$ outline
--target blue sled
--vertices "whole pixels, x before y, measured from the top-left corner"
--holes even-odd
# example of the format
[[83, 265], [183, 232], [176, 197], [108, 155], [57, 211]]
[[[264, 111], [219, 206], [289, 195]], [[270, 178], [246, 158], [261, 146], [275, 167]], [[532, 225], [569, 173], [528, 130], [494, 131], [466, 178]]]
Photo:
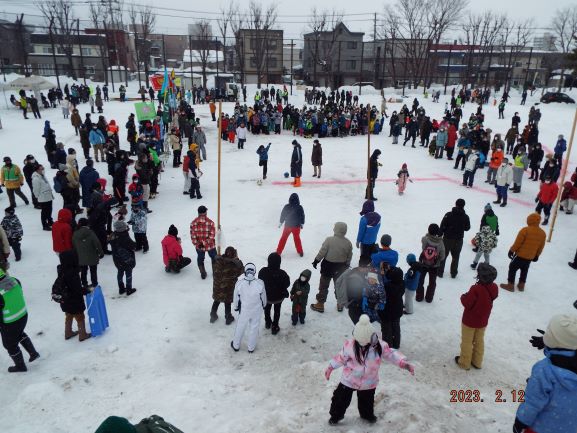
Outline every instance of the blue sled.
[[105, 329], [109, 327], [109, 323], [106, 309], [105, 300], [100, 286], [97, 286], [92, 293], [86, 294], [86, 302], [90, 328], [92, 336], [98, 336], [104, 333]]

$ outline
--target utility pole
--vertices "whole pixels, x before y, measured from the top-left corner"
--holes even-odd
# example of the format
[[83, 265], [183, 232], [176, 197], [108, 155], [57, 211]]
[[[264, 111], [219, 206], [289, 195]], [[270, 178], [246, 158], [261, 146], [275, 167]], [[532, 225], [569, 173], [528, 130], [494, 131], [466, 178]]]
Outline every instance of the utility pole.
[[533, 47], [530, 47], [530, 51], [528, 60], [527, 65], [527, 66], [523, 87], [525, 89], [526, 84], [528, 80], [529, 70], [531, 66], [531, 63], [533, 51]]
[[374, 19], [373, 40], [373, 61], [374, 59], [373, 66], [374, 70], [373, 85], [376, 85], [377, 79], [377, 72], [378, 74], [377, 68], [378, 62], [376, 53], [377, 53], [376, 39], [377, 29], [377, 14], [375, 11], [374, 15]]
[[49, 33], [51, 44], [52, 53], [53, 61], [54, 68], [57, 82], [57, 87], [60, 88], [60, 83], [59, 78], [58, 67], [56, 57], [54, 39], [53, 34], [53, 30], [54, 18], [55, 17], [51, 16], [49, 26]]
[[134, 41], [135, 47], [136, 61], [136, 65], [138, 80], [138, 86], [139, 90], [141, 89], [142, 85], [140, 74], [140, 61], [139, 54], [138, 37], [138, 33], [136, 29], [136, 26], [134, 26]]
[[194, 84], [193, 77], [192, 55], [192, 36], [190, 35], [188, 35], [189, 43], [189, 54], [190, 66], [191, 84], [191, 89], [192, 89]]
[[86, 85], [86, 71], [85, 69], [81, 42], [79, 24], [79, 19], [76, 20], [77, 24], [77, 33], [79, 50], [80, 54], [80, 59], [82, 72], [83, 82], [84, 80], [84, 85]]
[[163, 59], [165, 70], [167, 67], [166, 51], [165, 42], [165, 36], [166, 35], [162, 34], [162, 39], [163, 55]]
[[447, 85], [448, 81], [449, 73], [451, 58], [452, 51], [453, 47], [453, 44], [452, 43], [449, 49], [449, 53], [447, 61], [447, 67], [445, 75], [444, 88], [444, 95], [446, 95], [447, 91]]
[[294, 41], [295, 40], [291, 39], [290, 58], [290, 91], [291, 97], [293, 94], [293, 55]]
[[487, 89], [489, 75], [490, 73], [490, 66], [492, 59], [493, 51], [494, 47], [492, 46], [491, 46], [487, 68], [485, 79], [484, 91], [485, 90]]
[[108, 65], [111, 70], [110, 72], [111, 78], [112, 91], [115, 92], [114, 79], [114, 72], [111, 67], [110, 62], [110, 52], [108, 44], [108, 36], [109, 36], [108, 32], [108, 28], [105, 20], [103, 20], [103, 26], [105, 30], [107, 53]]
[[[215, 43], [216, 61], [216, 73], [217, 79], [219, 76], [219, 68], [218, 64], [219, 60], [218, 53], [218, 39], [215, 35]], [[210, 49], [209, 51], [209, 59], [210, 57]]]
[[362, 40], [361, 41], [361, 52], [360, 69], [359, 88], [359, 95], [363, 94], [362, 93], [362, 89], [363, 71], [364, 51], [364, 44]]

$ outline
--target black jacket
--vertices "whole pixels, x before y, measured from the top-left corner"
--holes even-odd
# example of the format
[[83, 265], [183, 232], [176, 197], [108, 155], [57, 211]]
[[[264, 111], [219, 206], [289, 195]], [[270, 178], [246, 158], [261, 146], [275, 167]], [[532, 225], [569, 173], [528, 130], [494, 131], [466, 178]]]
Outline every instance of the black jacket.
[[65, 293], [63, 301], [60, 305], [63, 312], [70, 314], [79, 314], [85, 311], [84, 292], [79, 275], [78, 257], [74, 249], [60, 253], [60, 265], [58, 265], [57, 270], [59, 276]]
[[290, 279], [288, 275], [284, 270], [280, 269], [281, 261], [281, 256], [276, 253], [271, 253], [268, 258], [268, 266], [261, 269], [258, 274], [258, 278], [264, 282], [267, 298], [267, 303], [272, 304], [279, 303], [289, 296], [288, 288], [290, 285]]
[[298, 194], [292, 193], [289, 199], [289, 203], [284, 206], [281, 212], [280, 219], [280, 223], [285, 223], [285, 227], [301, 227], [305, 222], [305, 216], [303, 207], [301, 206]]
[[388, 321], [398, 321], [403, 314], [404, 303], [403, 302], [404, 288], [403, 273], [401, 269], [397, 267], [393, 267], [388, 270], [386, 274], [387, 281], [384, 286], [384, 288], [386, 295], [386, 301], [385, 308], [383, 312], [383, 320]]
[[445, 214], [440, 226], [441, 232], [446, 239], [463, 239], [464, 235], [464, 232], [470, 230], [470, 220], [468, 216], [462, 208], [453, 207], [452, 211]]
[[378, 156], [380, 156], [381, 152], [380, 150], [376, 149], [373, 153], [370, 158], [370, 177], [374, 179], [378, 178], [378, 166], [379, 168]]
[[117, 269], [129, 270], [135, 268], [135, 254], [136, 244], [130, 237], [128, 231], [123, 232], [115, 232], [112, 236], [109, 242], [112, 250], [113, 262]]

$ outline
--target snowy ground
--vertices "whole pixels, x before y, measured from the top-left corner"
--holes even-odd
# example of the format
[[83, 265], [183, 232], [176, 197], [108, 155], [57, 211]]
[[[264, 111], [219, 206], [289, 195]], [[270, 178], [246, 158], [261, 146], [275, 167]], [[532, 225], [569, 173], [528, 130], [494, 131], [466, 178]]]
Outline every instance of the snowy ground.
[[[575, 252], [575, 215], [560, 214], [552, 243], [548, 244], [538, 263], [532, 264], [525, 294], [500, 291], [487, 331], [484, 369], [466, 372], [457, 368], [452, 358], [459, 353], [461, 306], [458, 298], [475, 280], [469, 265], [474, 254], [465, 246], [457, 279], [440, 279], [434, 304], [417, 304], [415, 315], [402, 317], [402, 351], [418, 365], [415, 378], [389, 365], [382, 367], [376, 402], [377, 426], [370, 426], [359, 420], [354, 401], [343, 423], [337, 427], [327, 426], [329, 400], [341, 374], [337, 371], [327, 384], [322, 373], [327, 363], [353, 329], [346, 313], [339, 314], [331, 297], [324, 315], [308, 311], [306, 326], [290, 326], [290, 303], [284, 303], [280, 334], [273, 336], [263, 328], [257, 351], [250, 356], [245, 350], [234, 354], [229, 346], [234, 326], [225, 326], [223, 316], [214, 324], [208, 323], [213, 279], [202, 281], [194, 264], [178, 275], [164, 274], [159, 243], [172, 222], [179, 228], [186, 256], [195, 257], [187, 229], [201, 203], [208, 207], [210, 217], [216, 219], [216, 133], [205, 105], [196, 109], [208, 134], [208, 161], [202, 164], [202, 200], [191, 200], [182, 195], [182, 170], [167, 167], [161, 178], [158, 198], [150, 202], [149, 230], [150, 254], [138, 256], [133, 282], [139, 291], [129, 299], [116, 299], [115, 269], [109, 256], [99, 266], [99, 279], [105, 293], [111, 326], [104, 336], [81, 343], [63, 339], [63, 313], [49, 298], [58, 258], [52, 253], [50, 233], [41, 232], [38, 211], [19, 203], [17, 212], [24, 225], [23, 261], [11, 265], [10, 273], [22, 281], [29, 308], [28, 331], [42, 356], [25, 374], [5, 374], [9, 359], [2, 350], [0, 405], [7, 416], [2, 429], [3, 433], [90, 433], [109, 414], [123, 415], [135, 422], [156, 412], [187, 432], [336, 432], [358, 433], [370, 431], [409, 432], [509, 432], [517, 405], [511, 401], [511, 391], [523, 389], [532, 364], [543, 356], [527, 342], [537, 326], [543, 328], [554, 313], [573, 311], [575, 272], [566, 265]], [[493, 189], [483, 183], [485, 171], [478, 173], [474, 190], [460, 187], [461, 172], [453, 170], [451, 161], [433, 161], [424, 150], [392, 145], [386, 134], [372, 137], [372, 146], [381, 149], [383, 165], [376, 191], [376, 205], [383, 218], [381, 234], [390, 233], [404, 269], [406, 253], [419, 253], [420, 239], [431, 222], [439, 222], [458, 197], [464, 197], [473, 227], [466, 239], [475, 235], [485, 203], [494, 200]], [[223, 142], [222, 165], [222, 224], [226, 244], [237, 247], [241, 260], [263, 266], [279, 239], [278, 216], [293, 189], [281, 175], [289, 169], [292, 136], [284, 131], [281, 136], [250, 136], [243, 152]], [[306, 224], [302, 233], [305, 257], [299, 258], [290, 239], [282, 263], [293, 281], [311, 263], [325, 237], [332, 234], [333, 222], [346, 221], [353, 242], [365, 189], [366, 136], [323, 140], [324, 158], [322, 183], [312, 178], [312, 167], [305, 163], [302, 189], [297, 189], [306, 213]], [[28, 152], [44, 163], [43, 120], [23, 120], [17, 110], [2, 110], [1, 156], [8, 155], [19, 165]], [[498, 282], [504, 282], [508, 263], [507, 250], [533, 207], [538, 183], [524, 181], [523, 190], [505, 209], [497, 208], [501, 230], [499, 245], [491, 258], [499, 273]], [[559, 132], [569, 136], [575, 106], [542, 105], [541, 142], [552, 149]], [[538, 93], [522, 108], [516, 95], [506, 108], [507, 120], [497, 120], [497, 107], [486, 107], [486, 126], [505, 134], [514, 111], [519, 111], [524, 125], [531, 102], [538, 102]], [[41, 112], [51, 121], [58, 140], [77, 149], [80, 166], [84, 165], [81, 148], [70, 124], [57, 109]], [[271, 140], [269, 178], [262, 187], [255, 184], [260, 175], [255, 148]], [[106, 119], [116, 119], [122, 128], [134, 106], [116, 102], [105, 105]], [[403, 197], [398, 196], [392, 180], [405, 161], [414, 180]], [[483, 403], [450, 403], [450, 390], [480, 390]], [[440, 118], [445, 98], [438, 104], [419, 98], [432, 117]], [[305, 162], [310, 162], [311, 140], [301, 139]], [[314, 301], [319, 273], [313, 272], [310, 302]], [[361, 96], [361, 103], [381, 103], [378, 95]], [[496, 390], [502, 390], [507, 403], [495, 403]], [[96, 168], [105, 176], [107, 166], [101, 162]], [[225, 103], [222, 111], [232, 111], [233, 104]], [[464, 109], [466, 119], [473, 108], [468, 104]], [[289, 99], [301, 105], [301, 95]], [[389, 113], [402, 105], [389, 104]], [[89, 107], [80, 106], [82, 118]], [[0, 198], [8, 206], [5, 193]], [[61, 204], [57, 199], [55, 215]]]

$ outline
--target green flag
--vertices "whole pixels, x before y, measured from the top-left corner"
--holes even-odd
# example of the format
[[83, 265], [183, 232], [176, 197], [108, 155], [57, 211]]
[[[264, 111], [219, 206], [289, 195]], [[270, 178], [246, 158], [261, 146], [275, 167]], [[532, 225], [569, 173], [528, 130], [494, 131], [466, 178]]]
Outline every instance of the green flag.
[[153, 102], [138, 102], [134, 104], [137, 118], [138, 121], [153, 120], [156, 116], [156, 110], [155, 106]]

